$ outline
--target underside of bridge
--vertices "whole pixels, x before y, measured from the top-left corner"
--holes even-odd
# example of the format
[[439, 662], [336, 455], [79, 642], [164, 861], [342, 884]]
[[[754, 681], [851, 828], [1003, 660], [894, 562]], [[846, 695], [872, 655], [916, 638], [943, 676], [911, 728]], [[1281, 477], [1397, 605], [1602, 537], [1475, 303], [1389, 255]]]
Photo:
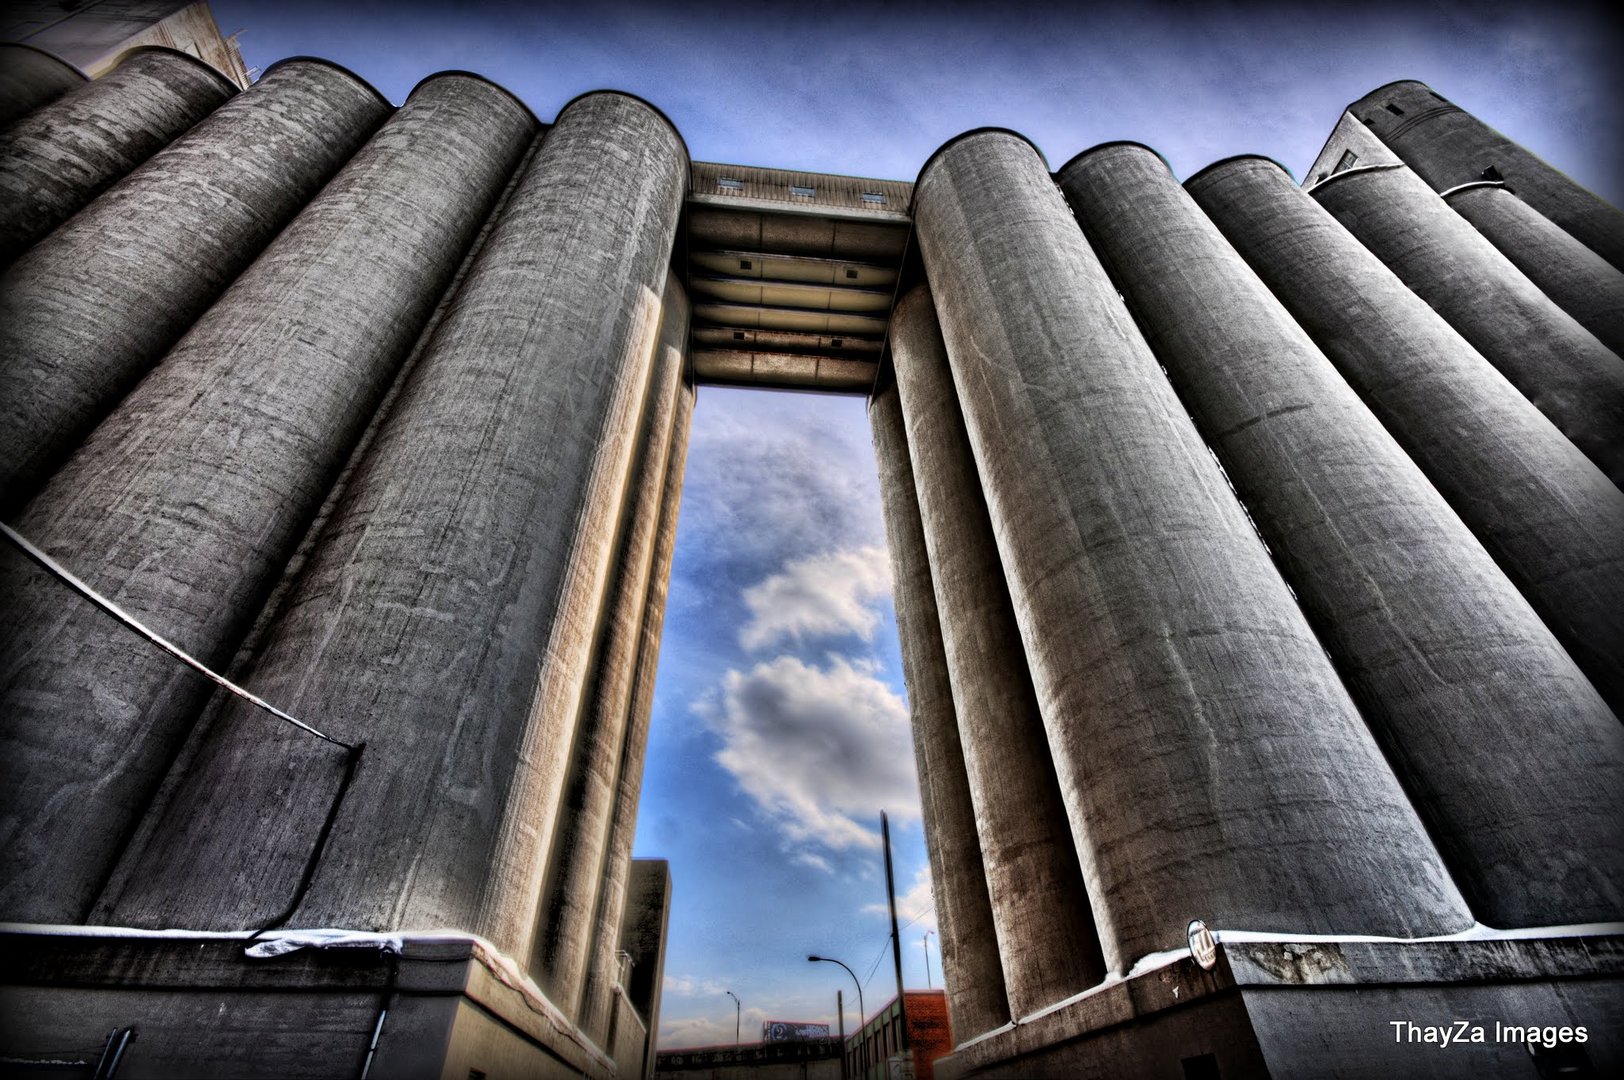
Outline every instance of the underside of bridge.
[[693, 303], [690, 361], [693, 376], [698, 383], [867, 394], [874, 385], [909, 237], [910, 183], [695, 162], [681, 231], [687, 288]]

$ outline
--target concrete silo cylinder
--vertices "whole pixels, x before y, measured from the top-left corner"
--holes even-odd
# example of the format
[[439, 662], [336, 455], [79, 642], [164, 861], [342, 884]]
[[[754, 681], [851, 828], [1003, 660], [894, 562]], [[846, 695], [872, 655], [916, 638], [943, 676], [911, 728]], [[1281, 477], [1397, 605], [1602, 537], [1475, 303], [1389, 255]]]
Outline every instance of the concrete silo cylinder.
[[[449, 282], [537, 127], [527, 111], [500, 89], [469, 76], [443, 76], [426, 82], [102, 424], [22, 513], [19, 530], [191, 654], [218, 668], [227, 664]], [[13, 617], [5, 631], [4, 758], [21, 778], [6, 794], [27, 823], [5, 846], [4, 908], [41, 922], [81, 919], [189, 728], [207, 684], [96, 611], [75, 607], [63, 616], [63, 586], [8, 554], [0, 580]], [[66, 790], [82, 792], [73, 801], [51, 797]]]
[[637, 677], [638, 655], [657, 544], [669, 458], [686, 366], [689, 311], [684, 288], [673, 274], [666, 285], [659, 345], [638, 441], [639, 445], [600, 643], [563, 796], [553, 849], [549, 857], [532, 973], [552, 1001], [578, 1017], [593, 943], [594, 918], [604, 878], [620, 766], [625, 754], [643, 750], [627, 745], [629, 714]]
[[108, 187], [185, 132], [236, 93], [236, 87], [208, 65], [182, 52], [145, 47], [131, 53], [107, 74], [0, 131], [0, 265], [7, 264]]
[[[143, 852], [131, 852], [129, 885], [106, 905], [113, 920], [141, 925], [242, 926], [274, 918], [296, 900], [299, 925], [458, 928], [484, 935], [511, 957], [531, 956], [546, 854], [597, 629], [660, 320], [661, 299], [689, 165], [681, 137], [655, 109], [622, 94], [580, 97], [560, 114], [512, 195], [322, 533], [322, 539], [254, 660], [248, 688], [294, 712], [332, 718], [341, 735], [368, 743], [306, 891], [298, 885], [346, 771], [333, 748], [229, 705], [214, 722]], [[269, 834], [260, 823], [273, 806], [278, 824]]]
[[1504, 179], [1529, 204], [1617, 268], [1624, 269], [1624, 213], [1585, 188], [1520, 145], [1447, 100], [1419, 81], [1403, 80], [1383, 85], [1349, 106], [1349, 110], [1437, 193], [1482, 179]]
[[608, 1030], [619, 976], [618, 952], [627, 899], [628, 882], [654, 698], [654, 689], [675, 540], [682, 484], [696, 393], [694, 386], [683, 384], [679, 390], [652, 569], [645, 603], [624, 746], [616, 781], [613, 814], [604, 855], [604, 876], [596, 907], [592, 950], [582, 1008], [582, 1026], [592, 1038], [602, 1038]]
[[898, 302], [890, 330], [891, 348], [946, 657], [1011, 1016], [1020, 1018], [1100, 982], [1105, 973], [1088, 899], [1008, 589], [929, 289], [921, 285]]
[[14, 263], [0, 280], [0, 486], [9, 509], [31, 494], [386, 118], [391, 108], [373, 90], [350, 73], [322, 61], [286, 61], [112, 188]]
[[0, 125], [7, 125], [83, 85], [88, 78], [75, 67], [42, 50], [25, 45], [12, 43], [0, 43]]
[[1311, 196], [1448, 321], [1617, 483], [1624, 483], [1624, 362], [1552, 301], [1466, 221], [1454, 212], [1408, 168], [1378, 166], [1346, 170], [1309, 189]]
[[869, 405], [894, 584], [893, 591], [920, 789], [923, 826], [930, 863], [948, 1007], [954, 1035], [960, 1042], [1008, 1023], [1010, 1014], [977, 828], [976, 813], [960, 740], [930, 565], [899, 397], [894, 383], [875, 394]]
[[1186, 181], [1186, 189], [1343, 375], [1512, 580], [1615, 709], [1624, 710], [1624, 557], [1615, 538], [1624, 534], [1624, 493], [1455, 330], [1270, 160], [1241, 157], [1214, 165]]
[[1455, 211], [1474, 225], [1487, 239], [1552, 300], [1613, 351], [1624, 355], [1624, 274], [1499, 183], [1475, 183], [1453, 189], [1441, 196]]
[[1218, 926], [1410, 935], [1460, 930], [1471, 917], [1331, 665], [1031, 145], [1006, 132], [961, 136], [928, 162], [914, 193], [916, 229], [1089, 890], [1108, 966], [1121, 971], [1147, 953], [1180, 945], [1192, 917]]
[[1624, 810], [1606, 792], [1624, 790], [1624, 729], [1554, 637], [1440, 495], [1151, 150], [1115, 143], [1081, 154], [1059, 172], [1061, 187], [1168, 374], [1232, 480], [1479, 920], [1499, 928], [1602, 921], [1624, 917]]

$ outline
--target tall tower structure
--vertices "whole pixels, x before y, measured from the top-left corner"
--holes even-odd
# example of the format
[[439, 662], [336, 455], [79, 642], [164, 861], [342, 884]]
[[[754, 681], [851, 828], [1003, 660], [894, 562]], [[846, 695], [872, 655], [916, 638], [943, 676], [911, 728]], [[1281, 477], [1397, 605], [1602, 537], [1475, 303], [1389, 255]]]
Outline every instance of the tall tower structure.
[[288, 60], [240, 93], [177, 52], [147, 51], [51, 100], [34, 100], [0, 136], [8, 264], [0, 280], [6, 545], [0, 552], [0, 913], [6, 961], [0, 1054], [36, 1066], [75, 1046], [106, 1075], [643, 1076], [651, 1070], [666, 911], [683, 870], [629, 860], [694, 392], [709, 383], [867, 394], [880, 468], [956, 1048], [940, 1076], [1608, 1074], [1624, 1068], [1624, 674], [1624, 361], [1615, 353], [1613, 211], [1416, 82], [1384, 87], [1349, 108], [1305, 190], [1264, 157], [1229, 158], [1180, 183], [1151, 148], [1120, 142], [1087, 149], [1057, 170], [1019, 133], [978, 128], [941, 147], [912, 184], [699, 162], [655, 105], [614, 91], [582, 95], [545, 124], [503, 89], [461, 71], [430, 76], [396, 109], [351, 73], [319, 60]]

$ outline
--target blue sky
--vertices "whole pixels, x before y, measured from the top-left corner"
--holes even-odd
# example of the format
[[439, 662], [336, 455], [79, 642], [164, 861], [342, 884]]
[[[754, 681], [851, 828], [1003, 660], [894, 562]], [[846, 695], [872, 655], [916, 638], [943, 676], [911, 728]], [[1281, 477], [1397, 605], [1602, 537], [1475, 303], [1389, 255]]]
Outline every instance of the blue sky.
[[[398, 103], [423, 76], [444, 69], [471, 69], [508, 87], [548, 121], [575, 94], [605, 87], [641, 94], [673, 118], [696, 159], [908, 179], [939, 144], [972, 126], [1007, 126], [1028, 134], [1056, 165], [1097, 142], [1126, 138], [1156, 146], [1181, 178], [1231, 153], [1266, 153], [1302, 176], [1346, 103], [1391, 79], [1419, 78], [1616, 203], [1624, 202], [1618, 27], [1593, 5], [1469, 3], [1051, 5], [729, 3], [331, 4], [229, 0], [212, 4], [223, 30], [238, 30], [251, 67], [304, 53], [344, 63]], [[893, 994], [877, 833], [880, 806], [892, 813], [908, 986], [926, 984], [921, 934], [933, 928], [873, 459], [862, 401], [852, 398], [703, 389], [696, 410], [636, 852], [671, 859], [675, 882], [661, 1046], [732, 1042], [734, 991], [743, 1002], [746, 1041], [764, 1019], [833, 1020], [835, 989], [852, 989], [840, 969], [803, 960], [810, 951], [838, 957], [858, 970], [871, 1011]], [[931, 939], [931, 971], [941, 986], [940, 962]]]

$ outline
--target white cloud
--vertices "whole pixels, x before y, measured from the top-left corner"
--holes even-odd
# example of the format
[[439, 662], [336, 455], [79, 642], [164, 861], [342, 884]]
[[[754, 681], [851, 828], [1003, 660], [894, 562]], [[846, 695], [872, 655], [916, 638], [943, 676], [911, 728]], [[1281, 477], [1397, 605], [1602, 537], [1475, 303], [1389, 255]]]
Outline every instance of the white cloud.
[[793, 657], [782, 656], [744, 673], [731, 669], [724, 678], [720, 701], [707, 711], [724, 745], [715, 757], [792, 842], [815, 842], [833, 850], [877, 847], [880, 839], [874, 826], [882, 808], [896, 820], [918, 819], [919, 803], [908, 717], [904, 702], [868, 668], [832, 655], [826, 668], [812, 667]]
[[730, 560], [769, 566], [782, 560], [853, 544], [884, 543], [876, 470], [866, 415], [859, 400], [706, 387], [699, 397], [683, 491], [683, 524], [697, 553], [726, 552]]
[[714, 981], [687, 975], [666, 973], [663, 982], [663, 993], [684, 997], [707, 996], [719, 996], [725, 994], [727, 989]]
[[[904, 893], [897, 896], [897, 908], [899, 928], [912, 929], [916, 937], [927, 930], [938, 931], [933, 894], [933, 886], [928, 865], [921, 865], [913, 882]], [[887, 903], [866, 904], [861, 910], [865, 913], [890, 914]]]
[[691, 1016], [668, 1019], [662, 1016], [658, 1044], [660, 1049], [734, 1045], [736, 1029], [741, 1043], [759, 1043], [762, 1022], [768, 1017], [761, 1008], [746, 1007], [736, 1016], [732, 1000], [723, 996], [724, 1011], [719, 1005], [715, 1016]]
[[885, 548], [866, 546], [786, 562], [783, 570], [744, 590], [743, 598], [751, 616], [739, 635], [744, 648], [755, 650], [785, 639], [801, 640], [809, 637], [854, 634], [869, 642], [881, 618], [874, 603], [891, 595], [891, 568]]
[[791, 863], [803, 865], [816, 869], [828, 874], [834, 874], [834, 869], [827, 859], [815, 853], [801, 850], [790, 857]]

